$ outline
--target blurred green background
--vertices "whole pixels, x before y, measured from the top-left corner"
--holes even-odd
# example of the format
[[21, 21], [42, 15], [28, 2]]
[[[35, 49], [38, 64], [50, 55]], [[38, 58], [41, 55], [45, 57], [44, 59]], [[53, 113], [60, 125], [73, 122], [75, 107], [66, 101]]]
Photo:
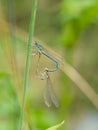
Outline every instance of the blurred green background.
[[[35, 27], [35, 37], [46, 45], [48, 45], [51, 49], [56, 51], [59, 55], [63, 55], [64, 60], [72, 65], [83, 77], [91, 86], [98, 94], [98, 55], [97, 57], [98, 51], [98, 0], [39, 0]], [[32, 0], [0, 0], [0, 130], [18, 130], [19, 126], [21, 106], [22, 102], [24, 73], [26, 56], [26, 46], [27, 36], [29, 29], [29, 25], [30, 21]], [[93, 121], [98, 119], [98, 114], [97, 110], [88, 99], [74, 83], [61, 71], [56, 72], [51, 74], [51, 81], [60, 104], [60, 108], [55, 108], [53, 105], [50, 109], [44, 104], [43, 93], [45, 85], [45, 81], [38, 79], [35, 74], [38, 57], [31, 57], [31, 63], [29, 79], [29, 85], [26, 98], [25, 118], [23, 126], [23, 130], [44, 130], [47, 128], [59, 123], [65, 119], [65, 124], [58, 129], [63, 130], [98, 130], [97, 121], [94, 125]], [[44, 58], [42, 58], [41, 65], [47, 67], [45, 62], [49, 62]], [[88, 124], [83, 125], [82, 118], [88, 121]], [[92, 126], [89, 128], [89, 124]], [[90, 118], [92, 120], [90, 123]], [[93, 120], [92, 115], [94, 118]]]

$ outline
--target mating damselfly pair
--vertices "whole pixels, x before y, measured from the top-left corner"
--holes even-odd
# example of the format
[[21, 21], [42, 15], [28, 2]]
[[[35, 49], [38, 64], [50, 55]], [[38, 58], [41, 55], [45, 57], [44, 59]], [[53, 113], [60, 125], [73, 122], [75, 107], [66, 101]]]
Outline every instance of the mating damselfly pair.
[[[59, 106], [59, 103], [57, 99], [53, 90], [51, 81], [49, 73], [52, 72], [53, 72], [57, 71], [59, 66], [59, 62], [52, 56], [45, 51], [44, 47], [37, 42], [35, 41], [32, 49], [33, 51], [34, 47], [35, 49], [34, 53], [32, 50], [32, 56], [33, 55], [37, 55], [38, 54], [39, 55], [38, 62], [37, 66], [36, 73], [39, 77], [41, 80], [46, 80], [46, 86], [45, 90], [44, 95], [45, 104], [49, 107], [53, 104], [57, 107]], [[40, 74], [39, 72], [40, 60], [41, 54], [42, 54], [52, 61], [55, 65], [55, 67], [53, 68], [45, 68], [43, 73]]]

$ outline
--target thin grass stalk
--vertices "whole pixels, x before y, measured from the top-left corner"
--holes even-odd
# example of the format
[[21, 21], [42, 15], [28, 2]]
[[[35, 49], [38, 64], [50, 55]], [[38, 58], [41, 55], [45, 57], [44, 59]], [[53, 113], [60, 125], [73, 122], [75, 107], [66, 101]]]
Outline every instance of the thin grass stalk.
[[26, 96], [26, 92], [28, 85], [28, 80], [29, 76], [28, 78], [29, 74], [30, 62], [31, 50], [31, 46], [34, 34], [35, 19], [36, 18], [37, 4], [37, 0], [33, 0], [32, 6], [31, 17], [29, 29], [28, 42], [26, 60], [26, 64], [24, 78], [24, 89], [23, 94], [22, 109], [21, 113], [20, 126], [20, 130], [22, 130], [23, 123], [25, 111], [25, 104]]

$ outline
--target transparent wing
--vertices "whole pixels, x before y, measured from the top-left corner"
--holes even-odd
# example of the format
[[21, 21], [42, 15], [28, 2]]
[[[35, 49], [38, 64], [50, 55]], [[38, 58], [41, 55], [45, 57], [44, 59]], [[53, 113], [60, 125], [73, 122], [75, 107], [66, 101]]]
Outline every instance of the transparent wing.
[[45, 89], [44, 94], [44, 98], [45, 104], [49, 107], [51, 107], [52, 102], [50, 97], [49, 88], [48, 84], [47, 83]]
[[52, 86], [50, 78], [50, 76], [47, 80], [48, 92], [49, 95], [53, 104], [57, 107], [59, 107], [59, 103], [56, 97], [53, 89]]

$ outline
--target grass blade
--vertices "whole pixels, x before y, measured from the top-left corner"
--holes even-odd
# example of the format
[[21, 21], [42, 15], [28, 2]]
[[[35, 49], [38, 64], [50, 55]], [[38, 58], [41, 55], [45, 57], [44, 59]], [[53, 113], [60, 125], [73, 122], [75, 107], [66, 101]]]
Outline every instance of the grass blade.
[[62, 122], [56, 125], [51, 127], [52, 128], [45, 129], [48, 130], [56, 130], [64, 124], [64, 121], [62, 121]]
[[26, 97], [26, 92], [28, 85], [28, 80], [29, 70], [30, 64], [30, 60], [31, 46], [34, 34], [35, 19], [36, 15], [37, 5], [37, 0], [33, 0], [32, 7], [31, 17], [29, 29], [28, 42], [27, 51], [26, 64], [24, 78], [24, 88], [23, 95], [22, 108], [21, 115], [20, 124], [20, 128], [18, 129], [22, 130], [22, 126], [24, 117], [25, 101]]

